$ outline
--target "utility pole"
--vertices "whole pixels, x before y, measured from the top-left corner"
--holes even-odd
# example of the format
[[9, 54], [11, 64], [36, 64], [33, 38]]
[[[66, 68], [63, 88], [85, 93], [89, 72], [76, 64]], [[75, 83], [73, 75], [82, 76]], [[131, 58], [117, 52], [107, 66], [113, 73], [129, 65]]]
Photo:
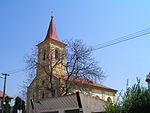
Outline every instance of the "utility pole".
[[9, 74], [3, 73], [2, 72], [2, 76], [4, 77], [4, 86], [3, 93], [2, 106], [2, 113], [4, 113], [4, 108], [5, 96], [6, 84], [6, 82], [7, 76], [11, 76]]

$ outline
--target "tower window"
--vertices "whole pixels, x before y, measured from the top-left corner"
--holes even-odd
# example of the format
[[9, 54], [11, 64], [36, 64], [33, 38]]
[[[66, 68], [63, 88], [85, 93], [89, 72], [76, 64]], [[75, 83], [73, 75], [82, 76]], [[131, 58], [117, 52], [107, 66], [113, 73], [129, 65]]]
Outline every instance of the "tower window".
[[44, 86], [45, 82], [43, 79], [41, 85]]
[[55, 51], [55, 58], [58, 62], [60, 59], [60, 49], [56, 48]]
[[43, 54], [43, 60], [46, 60], [46, 49], [44, 47]]
[[43, 91], [42, 94], [42, 99], [43, 99], [45, 95]]

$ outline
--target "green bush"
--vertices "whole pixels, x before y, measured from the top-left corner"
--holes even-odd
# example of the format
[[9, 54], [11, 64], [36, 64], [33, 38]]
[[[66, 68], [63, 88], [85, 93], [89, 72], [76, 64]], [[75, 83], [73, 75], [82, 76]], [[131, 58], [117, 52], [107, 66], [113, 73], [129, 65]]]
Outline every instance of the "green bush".
[[25, 113], [25, 104], [24, 99], [23, 101], [20, 97], [16, 97], [15, 102], [14, 108], [13, 109], [13, 113], [17, 113], [17, 110], [22, 110], [22, 113]]
[[5, 99], [4, 112], [5, 113], [10, 113], [10, 106], [9, 101], [10, 103], [9, 99], [10, 100], [7, 96]]
[[121, 95], [121, 101], [119, 101], [115, 104], [111, 104], [111, 103], [106, 106], [106, 113], [149, 113], [150, 111], [150, 91], [141, 85], [140, 84], [140, 80], [137, 79], [137, 83], [132, 86], [133, 87], [128, 87], [126, 91], [122, 97]]

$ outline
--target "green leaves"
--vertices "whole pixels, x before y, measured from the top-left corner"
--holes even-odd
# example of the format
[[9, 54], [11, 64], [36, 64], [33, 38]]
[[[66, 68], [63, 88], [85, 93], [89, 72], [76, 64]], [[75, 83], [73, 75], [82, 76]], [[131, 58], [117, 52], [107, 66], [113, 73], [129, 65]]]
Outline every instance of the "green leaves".
[[5, 99], [4, 112], [5, 113], [10, 113], [10, 103], [9, 105], [10, 100], [7, 96]]
[[15, 102], [14, 108], [13, 109], [13, 113], [17, 113], [17, 110], [22, 110], [22, 113], [25, 113], [25, 104], [24, 99], [23, 101], [20, 97], [16, 97]]
[[106, 112], [109, 113], [146, 113], [150, 112], [150, 94], [149, 90], [144, 87], [141, 84], [140, 86], [140, 81], [141, 80], [137, 79], [137, 83], [135, 84], [131, 87], [127, 87], [127, 89], [123, 96], [121, 96], [121, 101], [120, 101], [116, 104], [110, 104], [106, 106]]

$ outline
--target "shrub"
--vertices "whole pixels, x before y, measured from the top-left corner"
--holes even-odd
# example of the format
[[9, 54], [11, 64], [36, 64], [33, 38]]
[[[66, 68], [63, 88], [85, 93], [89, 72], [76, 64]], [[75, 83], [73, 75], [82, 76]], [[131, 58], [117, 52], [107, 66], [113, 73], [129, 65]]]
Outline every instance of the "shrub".
[[141, 85], [140, 84], [140, 80], [137, 79], [137, 83], [132, 86], [133, 87], [128, 87], [126, 91], [122, 97], [121, 95], [121, 101], [119, 101], [115, 104], [111, 104], [111, 103], [106, 106], [106, 113], [149, 113], [150, 111], [150, 91], [146, 88]]

